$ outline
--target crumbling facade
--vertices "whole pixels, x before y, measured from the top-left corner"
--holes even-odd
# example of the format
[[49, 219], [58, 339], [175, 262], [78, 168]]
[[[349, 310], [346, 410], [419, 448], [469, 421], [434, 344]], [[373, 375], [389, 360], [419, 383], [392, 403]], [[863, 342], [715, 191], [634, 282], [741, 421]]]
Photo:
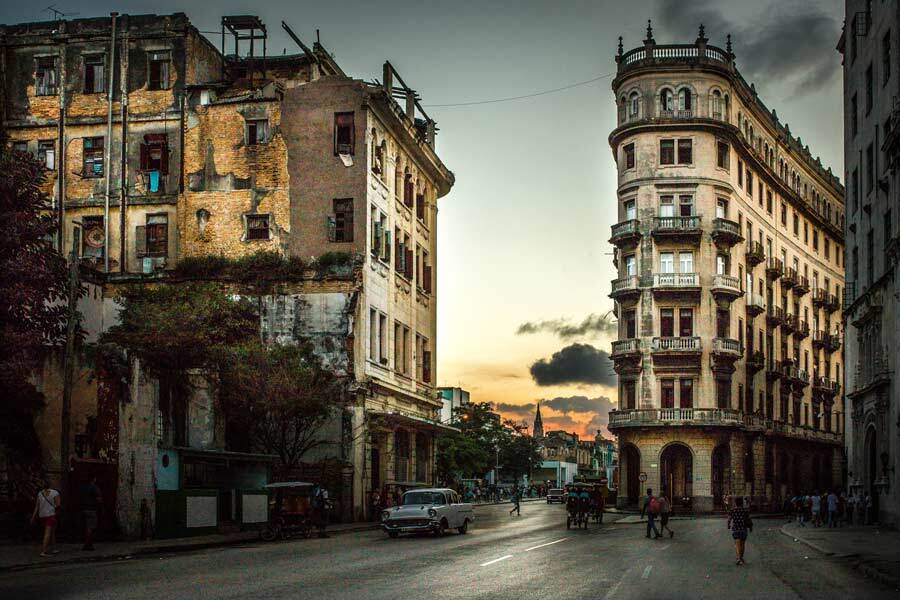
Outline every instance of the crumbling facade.
[[[234, 54], [225, 54], [200, 34], [183, 13], [169, 15], [127, 15], [0, 27], [3, 125], [14, 147], [39, 155], [47, 167], [46, 185], [62, 224], [56, 245], [94, 268], [95, 289], [79, 304], [92, 337], [116, 322], [115, 293], [122, 286], [166, 282], [181, 258], [215, 255], [234, 260], [267, 251], [314, 265], [300, 290], [281, 289], [261, 300], [261, 329], [265, 338], [279, 344], [311, 339], [325, 364], [352, 381], [348, 406], [322, 434], [331, 437], [309, 460], [342, 460], [348, 474], [341, 508], [344, 518], [363, 518], [373, 493], [433, 481], [435, 440], [441, 403], [435, 390], [436, 300], [436, 206], [455, 181], [435, 152], [435, 125], [393, 67], [386, 62], [383, 83], [349, 78], [318, 42], [310, 48], [296, 38], [301, 54], [271, 57], [264, 54], [266, 27], [257, 17], [223, 17], [223, 50], [226, 28], [235, 40]], [[184, 533], [186, 497], [169, 494], [183, 489], [186, 462], [209, 459], [237, 474], [244, 463], [264, 464], [268, 458], [230, 453], [224, 446], [212, 398], [191, 398], [187, 410], [168, 416], [179, 435], [168, 440], [160, 385], [135, 366], [117, 395], [117, 481], [120, 527], [133, 536], [147, 529], [147, 519], [160, 526], [160, 506], [175, 515], [166, 521], [170, 534]], [[200, 511], [195, 530], [221, 525], [223, 510], [237, 517], [241, 500], [218, 492], [190, 503]], [[58, 436], [59, 366], [50, 365], [43, 388], [50, 404], [42, 429], [45, 438]], [[92, 416], [107, 383], [89, 376], [87, 366], [73, 404], [77, 413]], [[45, 461], [54, 473], [64, 468], [50, 444]], [[245, 48], [247, 31], [257, 43], [256, 51]], [[240, 480], [259, 486], [259, 471]], [[328, 270], [329, 260], [348, 267]]]
[[736, 69], [729, 41], [725, 49], [709, 45], [702, 28], [694, 44], [656, 45], [650, 27], [643, 45], [626, 53], [620, 42], [613, 85], [618, 111], [618, 125], [608, 137], [619, 174], [617, 197], [619, 222], [611, 227], [619, 277], [611, 285], [620, 327], [611, 355], [619, 378], [619, 408], [611, 412], [609, 429], [618, 436], [621, 470], [618, 503], [635, 504], [646, 488], [665, 489], [674, 502], [700, 512], [713, 510], [730, 494], [749, 496], [756, 507], [773, 507], [794, 493], [839, 487], [843, 479], [842, 434], [844, 424], [840, 312], [843, 284], [843, 187], [760, 99]]

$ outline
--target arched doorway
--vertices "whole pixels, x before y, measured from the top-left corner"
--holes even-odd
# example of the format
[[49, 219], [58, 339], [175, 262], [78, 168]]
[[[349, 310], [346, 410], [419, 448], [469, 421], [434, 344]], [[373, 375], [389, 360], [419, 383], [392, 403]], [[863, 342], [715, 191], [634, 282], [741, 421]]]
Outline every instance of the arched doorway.
[[732, 493], [731, 470], [731, 457], [730, 448], [727, 444], [723, 444], [715, 448], [712, 457], [712, 490], [714, 506], [719, 507], [724, 506], [724, 498], [726, 494]]
[[677, 506], [683, 506], [688, 504], [692, 498], [693, 464], [693, 457], [691, 451], [686, 445], [679, 443], [673, 443], [666, 447], [661, 454], [660, 458], [661, 466], [661, 481], [666, 493], [670, 496], [673, 504]]
[[868, 518], [877, 522], [879, 512], [878, 499], [878, 491], [875, 486], [875, 482], [878, 478], [878, 459], [876, 431], [874, 426], [870, 426], [866, 431], [865, 442], [865, 464], [864, 479], [865, 490], [872, 500], [872, 513]]
[[639, 479], [640, 471], [640, 454], [637, 448], [632, 444], [628, 444], [622, 450], [622, 456], [621, 458], [624, 463], [626, 500], [628, 505], [637, 505], [640, 494], [640, 483]]

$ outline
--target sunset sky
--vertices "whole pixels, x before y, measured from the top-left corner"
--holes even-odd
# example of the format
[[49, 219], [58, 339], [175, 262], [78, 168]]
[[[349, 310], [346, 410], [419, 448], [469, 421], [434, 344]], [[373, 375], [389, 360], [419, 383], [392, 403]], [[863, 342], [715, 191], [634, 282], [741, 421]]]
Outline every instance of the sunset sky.
[[[608, 421], [607, 411], [616, 403], [616, 382], [607, 355], [614, 333], [607, 316], [613, 305], [607, 295], [614, 272], [608, 232], [616, 219], [616, 172], [606, 137], [615, 125], [615, 107], [610, 85], [618, 36], [622, 34], [626, 51], [642, 43], [648, 18], [652, 18], [657, 43], [692, 43], [702, 21], [711, 44], [725, 46], [725, 34], [732, 33], [738, 67], [771, 109], [843, 179], [840, 56], [835, 50], [844, 13], [841, 0], [815, 2], [669, 1], [518, 1], [466, 0], [435, 2], [345, 0], [341, 3], [292, 1], [190, 3], [156, 0], [153, 13], [186, 12], [200, 30], [218, 31], [221, 14], [257, 14], [269, 25], [269, 53], [298, 51], [279, 26], [283, 19], [309, 44], [320, 28], [322, 41], [349, 75], [365, 79], [381, 78], [381, 63], [389, 58], [438, 123], [437, 151], [456, 176], [456, 186], [439, 204], [438, 244], [438, 383], [469, 389], [473, 400], [494, 402], [505, 416], [531, 422], [535, 401], [544, 399], [544, 429], [561, 428], [591, 435]], [[62, 0], [55, 5], [74, 18], [107, 15], [111, 10], [134, 14], [148, 13], [147, 1]], [[47, 12], [26, 3], [6, 2], [0, 10], [0, 23], [47, 20]], [[562, 91], [512, 101], [446, 106], [527, 95], [591, 80], [598, 80]]]

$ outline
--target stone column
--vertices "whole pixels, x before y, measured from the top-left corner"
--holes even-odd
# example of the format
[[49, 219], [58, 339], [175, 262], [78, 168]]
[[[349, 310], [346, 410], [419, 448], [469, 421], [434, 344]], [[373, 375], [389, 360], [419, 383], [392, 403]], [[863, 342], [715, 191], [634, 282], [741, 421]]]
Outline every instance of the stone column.
[[762, 436], [757, 436], [752, 441], [751, 446], [753, 454], [754, 472], [753, 476], [754, 480], [754, 495], [753, 502], [759, 504], [766, 492], [765, 473], [765, 438]]
[[692, 444], [693, 458], [693, 484], [692, 488], [693, 498], [692, 502], [694, 512], [711, 512], [714, 506], [711, 486], [712, 472], [712, 453], [717, 439], [705, 436]]
[[745, 441], [744, 434], [735, 432], [730, 435], [729, 443], [731, 463], [730, 482], [731, 494], [748, 495], [750, 490], [745, 489], [744, 463]]

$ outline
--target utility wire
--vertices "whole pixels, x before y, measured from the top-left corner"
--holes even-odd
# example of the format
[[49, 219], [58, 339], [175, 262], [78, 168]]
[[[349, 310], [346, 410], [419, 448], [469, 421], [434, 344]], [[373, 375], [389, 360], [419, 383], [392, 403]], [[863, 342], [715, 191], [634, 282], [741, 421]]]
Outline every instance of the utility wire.
[[428, 104], [423, 106], [428, 108], [443, 107], [441, 108], [470, 106], [477, 105], [506, 102], [530, 98], [558, 92], [590, 84], [615, 75], [615, 73], [608, 73], [591, 79], [556, 88], [518, 96], [476, 101], [458, 103], [438, 104]]

